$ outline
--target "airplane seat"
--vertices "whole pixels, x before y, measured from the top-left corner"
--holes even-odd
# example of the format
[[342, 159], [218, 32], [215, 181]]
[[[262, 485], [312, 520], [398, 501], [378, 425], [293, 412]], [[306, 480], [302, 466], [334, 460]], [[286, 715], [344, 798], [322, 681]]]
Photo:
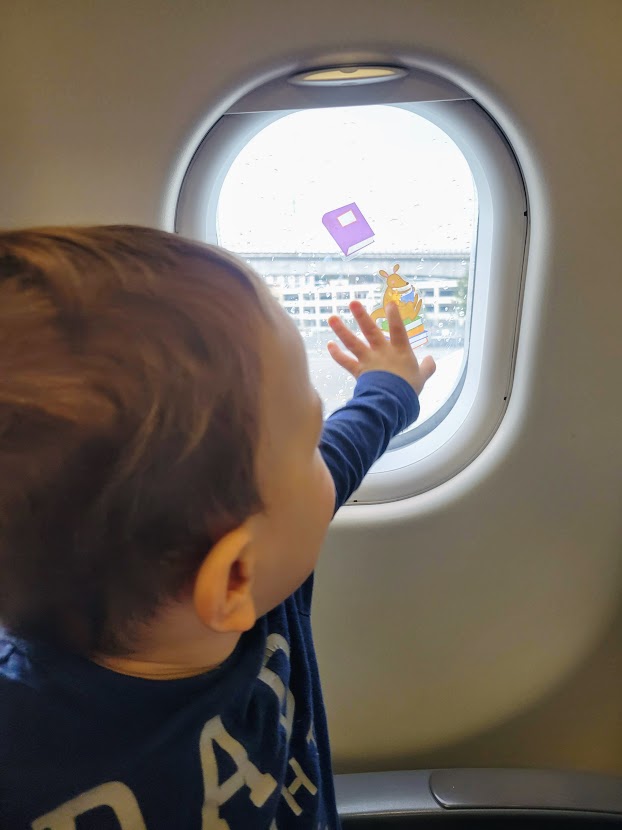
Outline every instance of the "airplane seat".
[[335, 775], [338, 810], [344, 830], [474, 830], [478, 828], [504, 827], [513, 830], [557, 830], [563, 828], [581, 830], [622, 827], [622, 778], [588, 773], [547, 770], [515, 769], [440, 769], [427, 770]]

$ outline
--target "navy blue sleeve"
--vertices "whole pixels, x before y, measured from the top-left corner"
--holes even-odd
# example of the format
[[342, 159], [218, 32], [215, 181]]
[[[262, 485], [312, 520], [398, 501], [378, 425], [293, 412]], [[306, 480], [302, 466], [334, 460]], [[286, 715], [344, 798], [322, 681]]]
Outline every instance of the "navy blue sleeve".
[[392, 438], [415, 421], [420, 411], [418, 396], [409, 383], [397, 375], [383, 371], [370, 371], [361, 375], [357, 382], [352, 399], [328, 418], [325, 423], [320, 443], [320, 450], [335, 483], [336, 494], [335, 511], [339, 509], [357, 488], [372, 465], [384, 452]]

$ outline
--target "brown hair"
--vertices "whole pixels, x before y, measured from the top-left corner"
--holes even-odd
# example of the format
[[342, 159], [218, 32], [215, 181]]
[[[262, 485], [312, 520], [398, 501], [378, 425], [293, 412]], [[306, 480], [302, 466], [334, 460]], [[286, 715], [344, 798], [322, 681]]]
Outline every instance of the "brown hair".
[[259, 427], [260, 362], [258, 344], [262, 321], [269, 316], [265, 290], [250, 270], [222, 250], [148, 228], [126, 226], [84, 228], [48, 228], [0, 233], [0, 619], [8, 629], [21, 636], [43, 639], [80, 652], [122, 653], [130, 648], [135, 624], [149, 619], [162, 603], [186, 587], [215, 540], [261, 508], [254, 467]]

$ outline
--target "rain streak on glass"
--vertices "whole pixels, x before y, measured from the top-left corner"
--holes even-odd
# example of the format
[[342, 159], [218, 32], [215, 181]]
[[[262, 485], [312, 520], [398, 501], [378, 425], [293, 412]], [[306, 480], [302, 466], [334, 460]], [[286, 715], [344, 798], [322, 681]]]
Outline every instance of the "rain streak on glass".
[[[299, 111], [280, 118], [253, 137], [234, 160], [223, 184], [217, 208], [218, 243], [242, 256], [255, 268], [296, 324], [306, 344], [312, 381], [325, 401], [326, 415], [344, 403], [352, 393], [355, 381], [333, 362], [326, 349], [327, 341], [334, 338], [326, 320], [335, 313], [356, 330], [348, 305], [353, 298], [361, 301], [369, 311], [382, 307], [387, 282], [378, 274], [381, 269], [390, 274], [399, 262], [399, 276], [412, 285], [422, 302], [420, 314], [429, 342], [415, 351], [419, 359], [430, 352], [439, 367], [422, 394], [420, 424], [434, 414], [447, 400], [461, 375], [470, 310], [468, 302], [472, 242], [477, 223], [477, 196], [470, 169], [461, 151], [438, 126], [405, 109], [384, 105]], [[322, 222], [324, 214], [354, 202], [374, 232], [374, 241], [347, 259]], [[411, 298], [410, 287], [402, 285]]]

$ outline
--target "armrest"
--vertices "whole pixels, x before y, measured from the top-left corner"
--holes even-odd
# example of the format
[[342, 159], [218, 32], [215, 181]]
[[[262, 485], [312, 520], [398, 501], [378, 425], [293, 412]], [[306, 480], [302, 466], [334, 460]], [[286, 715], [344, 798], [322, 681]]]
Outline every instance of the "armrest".
[[442, 811], [441, 807], [432, 795], [429, 784], [430, 771], [396, 771], [373, 773], [347, 774], [335, 776], [335, 783], [338, 811], [341, 818], [367, 817], [393, 815], [409, 815]]
[[335, 777], [339, 814], [344, 819], [358, 817], [389, 816], [446, 815], [460, 811], [495, 811], [575, 812], [615, 816], [622, 822], [622, 778], [587, 773], [546, 770], [510, 769], [457, 769], [453, 770], [409, 771], [339, 775]]

